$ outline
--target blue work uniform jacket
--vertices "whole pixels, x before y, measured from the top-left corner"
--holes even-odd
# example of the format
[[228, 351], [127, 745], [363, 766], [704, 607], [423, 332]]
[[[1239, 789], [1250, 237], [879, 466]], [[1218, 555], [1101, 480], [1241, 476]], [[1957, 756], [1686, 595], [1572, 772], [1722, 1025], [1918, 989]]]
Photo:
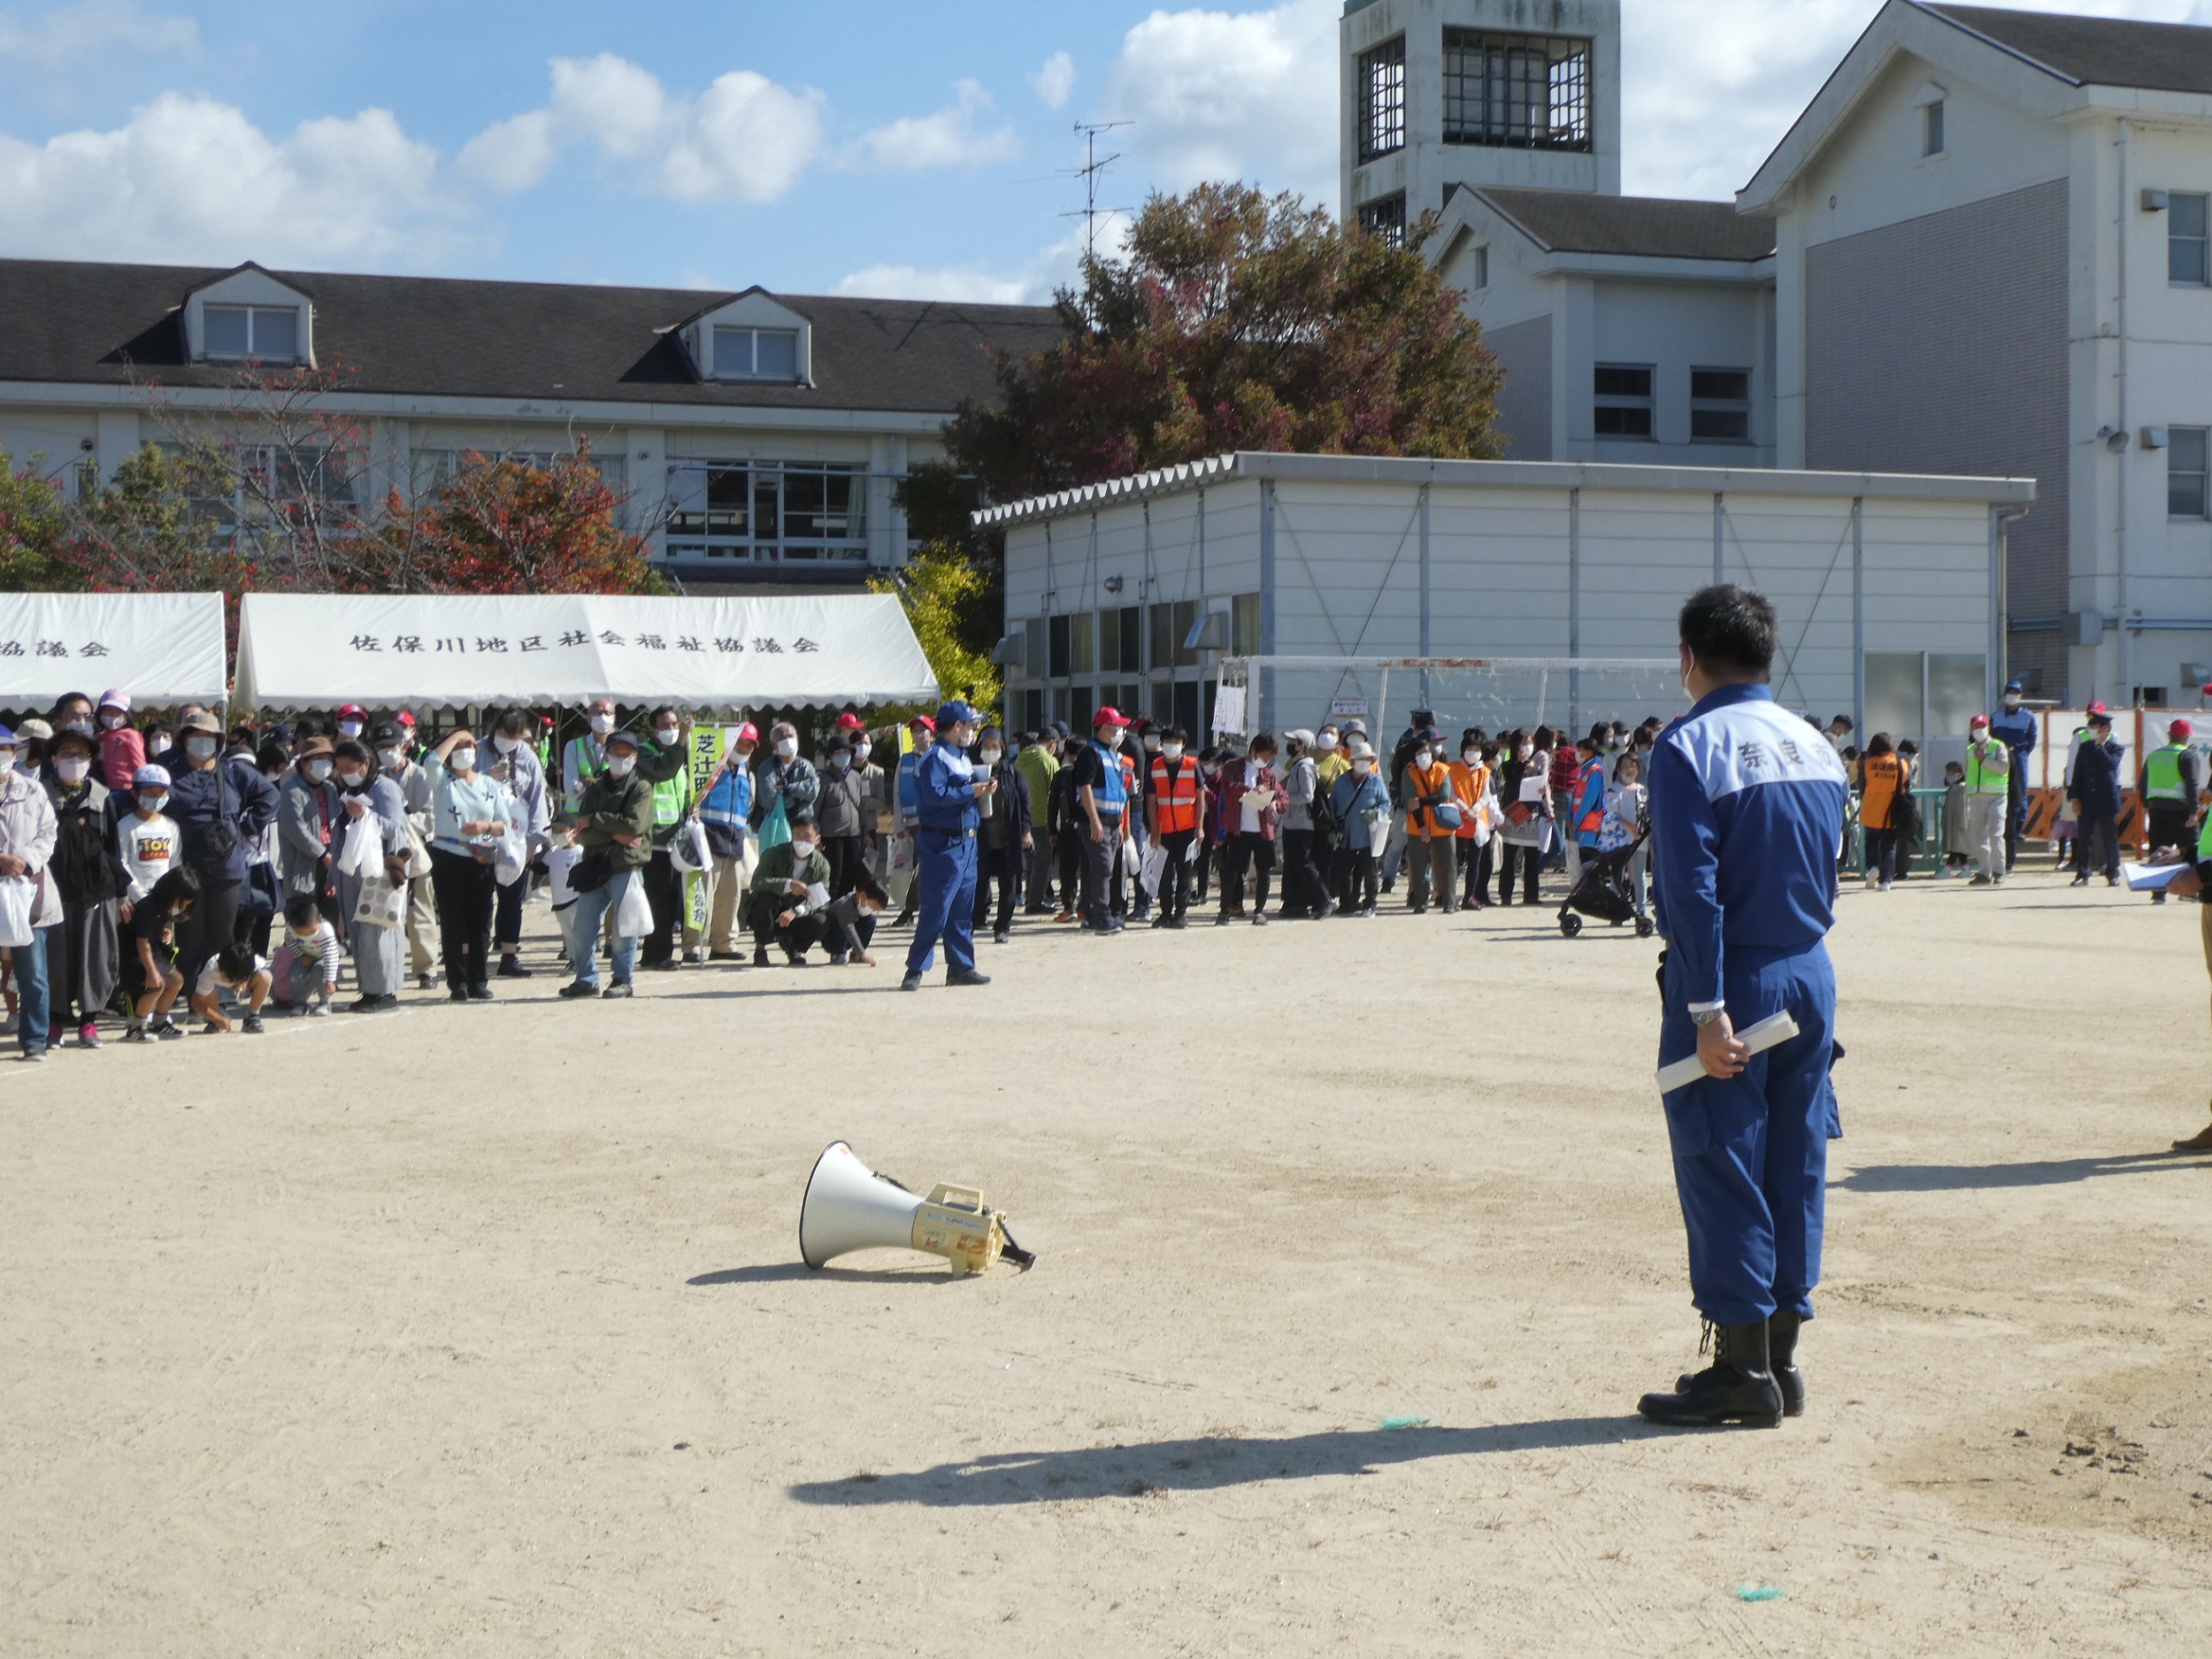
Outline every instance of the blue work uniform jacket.
[[1839, 857], [1848, 787], [1841, 759], [1821, 733], [1780, 707], [1764, 685], [1738, 685], [1717, 689], [1663, 733], [1653, 751], [1649, 787], [1657, 921], [1693, 1013], [1722, 1004], [1725, 955], [1731, 950], [1785, 954], [1809, 949], [1823, 940], [1833, 923]]
[[915, 806], [922, 829], [956, 835], [972, 832], [979, 823], [979, 812], [972, 788], [977, 774], [973, 764], [950, 743], [940, 742], [932, 746], [913, 769]]
[[2085, 817], [2116, 816], [2120, 808], [2120, 771], [2124, 751], [2117, 740], [2108, 739], [2100, 744], [2084, 734], [2076, 745], [2067, 792]]
[[[2038, 741], [2039, 731], [2036, 714], [2024, 707], [2011, 711], [2001, 708], [1991, 715], [1991, 734], [2007, 746], [2016, 757], [2024, 756], [2033, 749]], [[2016, 776], [2019, 774], [2016, 764]]]

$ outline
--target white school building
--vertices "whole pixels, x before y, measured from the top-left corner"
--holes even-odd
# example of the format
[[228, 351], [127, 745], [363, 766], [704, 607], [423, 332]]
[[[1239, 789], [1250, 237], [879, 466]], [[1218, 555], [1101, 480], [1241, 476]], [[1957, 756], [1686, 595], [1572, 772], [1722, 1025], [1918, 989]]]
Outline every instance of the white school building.
[[[1577, 722], [1677, 711], [1676, 614], [1687, 594], [1717, 579], [1757, 587], [1775, 603], [1782, 622], [1776, 693], [1789, 707], [1904, 737], [1955, 736], [1995, 698], [2007, 528], [2035, 499], [2032, 480], [1558, 463], [1463, 461], [1240, 453], [990, 509], [978, 521], [1005, 534], [1007, 718], [1019, 730], [1060, 718], [1079, 732], [1103, 703], [1196, 732], [1210, 722], [1223, 669], [1264, 657], [1626, 659], [1668, 667], [1569, 676], [1397, 670], [1387, 708], [1355, 709], [1386, 741], [1425, 694], [1446, 723]], [[1337, 706], [1377, 700], [1380, 668], [1259, 664], [1252, 670], [1244, 730], [1315, 726]]]

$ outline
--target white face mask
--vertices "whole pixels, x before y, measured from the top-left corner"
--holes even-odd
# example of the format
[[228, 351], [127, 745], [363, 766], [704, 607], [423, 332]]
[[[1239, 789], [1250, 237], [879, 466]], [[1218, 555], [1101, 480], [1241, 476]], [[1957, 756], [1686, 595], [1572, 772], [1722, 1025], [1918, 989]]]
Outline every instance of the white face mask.
[[1335, 733], [1325, 730], [1317, 734], [1317, 746], [1325, 751], [1333, 749], [1338, 747], [1338, 737]]
[[982, 764], [987, 766], [995, 766], [1000, 759], [1003, 751], [998, 749], [986, 749], [979, 751], [979, 758]]
[[861, 743], [855, 746], [853, 755], [856, 764], [865, 763], [872, 752], [872, 744]]
[[365, 772], [342, 772], [339, 775], [341, 782], [349, 789], [357, 789], [365, 783], [368, 774]]
[[1425, 748], [1416, 751], [1414, 757], [1415, 764], [1425, 770], [1432, 764], [1432, 752]]
[[1463, 762], [1471, 766], [1479, 764], [1480, 755], [1479, 750], [1472, 748], [1463, 750]]
[[1353, 762], [1354, 770], [1360, 775], [1364, 776], [1371, 772], [1372, 762], [1366, 759], [1357, 759]]
[[138, 802], [138, 810], [142, 817], [150, 818], [160, 815], [168, 802], [165, 795], [142, 795]]
[[345, 720], [337, 723], [337, 732], [342, 738], [349, 739], [358, 738], [364, 728], [361, 721]]
[[511, 754], [522, 747], [521, 740], [502, 735], [493, 738], [495, 750], [503, 755]]
[[803, 862], [810, 856], [814, 850], [814, 844], [810, 841], [802, 841], [795, 839], [791, 843], [795, 861]]
[[398, 770], [403, 765], [405, 758], [403, 750], [396, 749], [385, 749], [378, 750], [378, 757], [381, 764], [388, 769]]
[[127, 717], [118, 713], [110, 712], [101, 715], [100, 725], [104, 731], [119, 729], [127, 723]]
[[2003, 697], [2003, 705], [2008, 710], [2016, 710], [2021, 706], [2022, 699], [2019, 695], [2008, 694]]
[[675, 748], [680, 741], [680, 731], [676, 728], [657, 729], [655, 735], [657, 742], [664, 749]]
[[62, 733], [72, 733], [88, 737], [94, 734], [94, 726], [90, 718], [81, 717], [64, 723], [59, 729]]
[[1178, 743], [1166, 743], [1163, 745], [1162, 753], [1166, 759], [1172, 760], [1179, 759], [1184, 752], [1184, 745]]
[[[303, 770], [310, 780], [319, 783], [327, 780], [332, 771], [332, 764], [328, 760], [316, 759], [306, 762]], [[456, 758], [457, 762], [461, 755], [470, 751], [457, 751]]]
[[841, 772], [849, 772], [853, 762], [849, 751], [841, 751], [832, 755], [830, 758], [833, 770]]
[[1148, 735], [1143, 741], [1146, 748], [1156, 751], [1161, 749], [1164, 746], [1160, 739]]
[[594, 733], [603, 738], [611, 733], [614, 728], [614, 718], [611, 713], [594, 712], [589, 717], [589, 727]]
[[449, 763], [449, 769], [457, 772], [466, 773], [473, 771], [478, 753], [473, 747], [459, 747], [450, 752]]
[[619, 780], [628, 777], [635, 766], [635, 756], [625, 754], [618, 756], [610, 756], [607, 761], [607, 772], [611, 777]]
[[218, 750], [218, 742], [213, 737], [203, 734], [191, 737], [187, 740], [187, 752], [195, 760], [205, 760], [213, 758]]
[[774, 752], [780, 759], [788, 760], [795, 757], [797, 750], [797, 743], [795, 739], [786, 738], [777, 740], [774, 745]]
[[81, 782], [88, 774], [91, 766], [88, 759], [73, 757], [55, 761], [55, 769], [58, 775], [64, 782], [73, 785]]

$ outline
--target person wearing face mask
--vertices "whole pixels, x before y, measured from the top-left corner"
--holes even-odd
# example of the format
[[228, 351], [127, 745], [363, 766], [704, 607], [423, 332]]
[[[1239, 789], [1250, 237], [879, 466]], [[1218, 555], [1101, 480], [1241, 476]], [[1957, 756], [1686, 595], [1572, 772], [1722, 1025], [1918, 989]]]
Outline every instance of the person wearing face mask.
[[1387, 789], [1377, 769], [1374, 752], [1363, 737], [1353, 737], [1347, 745], [1348, 770], [1339, 777], [1332, 790], [1331, 809], [1338, 823], [1343, 826], [1348, 858], [1347, 895], [1338, 911], [1340, 918], [1374, 918], [1379, 902], [1379, 853], [1392, 814]]
[[458, 1002], [492, 1001], [488, 956], [495, 898], [495, 850], [511, 820], [511, 807], [503, 787], [479, 770], [479, 746], [473, 734], [465, 726], [449, 734], [426, 759], [434, 807], [434, 835], [431, 846], [432, 878], [440, 925], [441, 949], [449, 1000]]
[[864, 783], [853, 768], [853, 747], [850, 736], [841, 730], [833, 739], [826, 759], [827, 770], [819, 775], [815, 815], [821, 847], [831, 871], [829, 888], [833, 897], [841, 897], [853, 889], [863, 867], [864, 849]]
[[733, 941], [754, 864], [749, 832], [754, 788], [752, 761], [758, 744], [757, 727], [749, 722], [739, 725], [700, 802], [699, 814], [712, 864], [705, 878], [708, 884], [708, 961], [745, 962]]
[[2020, 834], [2026, 814], [2025, 795], [2032, 757], [2040, 741], [2038, 717], [2024, 706], [2024, 686], [2017, 679], [2008, 681], [2003, 692], [2001, 707], [1991, 718], [1990, 736], [2005, 745], [2012, 753], [2003, 840], [2007, 872], [2016, 863]]
[[751, 885], [750, 921], [755, 941], [754, 967], [771, 965], [770, 945], [780, 947], [790, 967], [805, 967], [808, 949], [826, 939], [821, 916], [829, 905], [830, 862], [820, 849], [817, 826], [810, 814], [803, 811], [792, 817], [790, 840], [762, 850]]
[[1440, 913], [1451, 914], [1458, 821], [1457, 794], [1442, 749], [1441, 733], [1432, 726], [1421, 730], [1402, 775], [1399, 799], [1403, 810], [1407, 841], [1405, 856], [1409, 870], [1408, 903], [1414, 915], [1427, 913], [1432, 897]]
[[436, 929], [433, 881], [422, 872], [434, 830], [434, 807], [427, 772], [412, 756], [409, 729], [395, 719], [379, 722], [370, 731], [368, 739], [378, 777], [397, 787], [404, 811], [406, 851], [417, 874], [409, 883], [406, 934], [408, 968], [422, 991], [435, 989], [435, 956], [431, 944]]
[[1070, 770], [1070, 785], [1076, 810], [1074, 828], [1082, 858], [1080, 913], [1083, 930], [1102, 935], [1118, 931], [1123, 924], [1114, 912], [1114, 897], [1119, 887], [1121, 862], [1127, 841], [1126, 819], [1131, 808], [1125, 777], [1120, 766], [1120, 750], [1127, 719], [1115, 708], [1106, 705], [1094, 713], [1092, 741], [1079, 752]]
[[979, 777], [989, 776], [998, 787], [978, 798], [977, 877], [972, 928], [979, 932], [989, 917], [993, 884], [996, 886], [998, 906], [992, 935], [996, 945], [1009, 945], [1015, 906], [1022, 887], [1025, 862], [1033, 845], [1026, 780], [1017, 764], [1005, 757], [1002, 733], [988, 726], [981, 731], [972, 753]]
[[676, 868], [669, 847], [695, 809], [688, 745], [693, 722], [671, 705], [654, 710], [650, 717], [651, 741], [639, 757], [637, 772], [654, 790], [652, 850], [642, 876], [654, 924], [642, 943], [642, 966], [652, 971], [673, 971], [681, 965], [675, 941], [684, 926], [687, 909], [682, 872]]
[[1255, 903], [1249, 918], [1255, 926], [1264, 926], [1278, 823], [1286, 803], [1283, 787], [1272, 766], [1277, 747], [1272, 733], [1263, 732], [1254, 736], [1245, 758], [1223, 764], [1218, 780], [1217, 810], [1223, 830], [1223, 859], [1217, 926], [1246, 918], [1244, 896], [1247, 872], [1255, 878]]
[[1180, 930], [1186, 927], [1197, 860], [1197, 841], [1206, 791], [1198, 760], [1187, 753], [1187, 733], [1179, 726], [1165, 730], [1159, 756], [1152, 761], [1145, 806], [1152, 838], [1165, 852], [1153, 927]]
[[166, 810], [179, 827], [182, 863], [195, 870], [203, 888], [178, 943], [178, 965], [188, 984], [195, 983], [204, 962], [235, 939], [250, 847], [277, 823], [280, 803], [276, 789], [250, 756], [223, 755], [222, 728], [213, 716], [202, 710], [180, 721], [179, 747], [159, 759], [173, 779]]
[[42, 782], [49, 745], [54, 734], [52, 726], [47, 720], [35, 717], [22, 721], [14, 728], [18, 741], [16, 768], [35, 781]]
[[1054, 857], [1060, 908], [1054, 918], [1056, 925], [1076, 921], [1080, 910], [1082, 873], [1089, 839], [1078, 785], [1084, 746], [1077, 745], [1071, 735], [1062, 740], [1064, 752], [1060, 766], [1050, 780], [1047, 805], [1048, 828]]
[[48, 971], [49, 934], [64, 921], [61, 898], [49, 869], [55, 849], [58, 828], [50, 795], [42, 782], [20, 770], [20, 743], [15, 732], [0, 726], [0, 878], [22, 878], [34, 882], [31, 941], [9, 951], [20, 1007], [17, 1029], [22, 1058], [28, 1063], [44, 1061], [50, 1032]]
[[103, 693], [96, 711], [97, 753], [96, 772], [112, 792], [128, 791], [137, 768], [146, 764], [148, 750], [142, 735], [130, 726], [131, 700], [128, 693], [117, 687]]
[[313, 898], [326, 913], [336, 913], [333, 872], [340, 832], [338, 789], [332, 780], [334, 762], [332, 745], [326, 738], [313, 735], [299, 743], [292, 769], [280, 785], [279, 864], [284, 900], [302, 897]]
[[85, 694], [71, 692], [56, 702], [49, 715], [53, 734], [73, 733], [96, 743], [97, 728], [92, 700]]
[[602, 695], [592, 700], [586, 710], [587, 730], [564, 744], [562, 764], [562, 798], [565, 809], [572, 813], [578, 811], [584, 789], [604, 772], [605, 743], [617, 728], [617, 709], [611, 697]]
[[1329, 895], [1313, 860], [1319, 818], [1325, 817], [1325, 803], [1319, 802], [1318, 767], [1310, 752], [1316, 734], [1301, 728], [1286, 733], [1282, 778], [1286, 804], [1279, 827], [1282, 855], [1282, 902], [1277, 915], [1283, 920], [1325, 919], [1329, 910]]
[[874, 734], [863, 729], [853, 735], [853, 772], [860, 780], [864, 831], [864, 868], [872, 873], [879, 889], [887, 879], [890, 854], [896, 830], [895, 803], [890, 775], [872, 758], [878, 750]]
[[1524, 888], [1523, 902], [1533, 906], [1540, 902], [1540, 861], [1547, 829], [1552, 821], [1553, 807], [1548, 784], [1549, 761], [1525, 731], [1517, 730], [1507, 736], [1509, 757], [1500, 766], [1502, 821], [1496, 839], [1499, 846], [1498, 903], [1502, 908], [1512, 905], [1517, 868]]
[[1491, 790], [1494, 753], [1479, 726], [1463, 733], [1460, 759], [1450, 769], [1461, 817], [1455, 849], [1463, 893], [1458, 907], [1464, 911], [1486, 908], [1491, 843], [1495, 824], [1495, 801]]
[[789, 722], [779, 722], [772, 726], [769, 736], [770, 761], [757, 775], [755, 823], [763, 824], [780, 809], [785, 820], [800, 812], [814, 815], [820, 793], [820, 780], [816, 769], [800, 754], [797, 730]]
[[641, 744], [634, 733], [617, 730], [607, 736], [603, 771], [585, 787], [580, 802], [586, 810], [576, 817], [577, 841], [584, 855], [570, 875], [574, 887], [577, 895], [569, 927], [576, 978], [558, 994], [564, 999], [631, 997], [638, 938], [615, 932], [611, 949], [612, 979], [602, 992], [595, 959], [603, 926], [619, 915], [623, 900], [650, 859], [654, 809], [652, 787], [638, 772]]
[[358, 741], [365, 738], [368, 723], [367, 711], [359, 703], [349, 703], [337, 710], [333, 718], [332, 729], [334, 741]]
[[[514, 810], [514, 820], [524, 834], [526, 855], [534, 859], [549, 847], [551, 805], [542, 763], [530, 743], [535, 724], [528, 711], [512, 708], [502, 714], [493, 727], [492, 775], [506, 787]], [[495, 949], [499, 957], [497, 977], [516, 979], [531, 977], [519, 958], [523, 910], [530, 889], [531, 875], [528, 864], [514, 880], [499, 887], [495, 902]]]
[[[365, 817], [376, 822], [384, 878], [404, 894], [407, 887], [408, 827], [404, 800], [398, 785], [378, 772], [367, 746], [348, 739], [335, 746], [334, 779], [343, 816], [342, 832]], [[397, 992], [403, 981], [404, 929], [369, 925], [356, 920], [365, 876], [341, 872], [335, 878], [337, 910], [353, 958], [359, 998], [349, 1007], [356, 1013], [383, 1012], [398, 1006]]]
[[165, 813], [171, 777], [164, 767], [148, 763], [136, 769], [126, 809], [117, 815], [111, 838], [126, 874], [127, 888], [118, 910], [119, 919], [127, 921], [135, 904], [150, 892], [161, 877], [178, 864], [179, 827]]
[[50, 874], [62, 901], [62, 918], [48, 931], [46, 952], [50, 991], [49, 1031], [57, 1033], [75, 1024], [81, 1048], [102, 1048], [96, 1021], [113, 995], [119, 972], [119, 905], [129, 886], [112, 840], [109, 791], [94, 775], [96, 742], [73, 721], [56, 736], [50, 754], [48, 789], [58, 827]]
[[919, 822], [917, 836], [918, 918], [901, 989], [918, 991], [941, 939], [948, 961], [947, 986], [981, 986], [990, 981], [976, 969], [972, 933], [977, 875], [976, 837], [982, 798], [998, 790], [996, 780], [977, 772], [966, 752], [980, 720], [976, 710], [964, 701], [955, 699], [941, 706], [933, 722], [937, 740], [915, 772], [915, 796]]

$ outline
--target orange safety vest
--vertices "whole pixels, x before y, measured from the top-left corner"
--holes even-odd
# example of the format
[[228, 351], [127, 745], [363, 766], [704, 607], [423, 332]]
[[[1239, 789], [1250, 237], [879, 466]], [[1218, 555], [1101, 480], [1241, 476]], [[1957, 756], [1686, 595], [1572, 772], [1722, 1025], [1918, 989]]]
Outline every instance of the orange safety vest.
[[1158, 833], [1162, 835], [1194, 832], [1199, 826], [1202, 783], [1197, 761], [1186, 756], [1173, 764], [1175, 770], [1171, 773], [1169, 762], [1163, 757], [1155, 757], [1150, 768], [1150, 793], [1156, 806]]
[[1489, 770], [1479, 763], [1471, 766], [1463, 762], [1449, 764], [1461, 810], [1462, 821], [1456, 834], [1459, 839], [1472, 840], [1477, 831], [1476, 809], [1489, 781]]
[[[1437, 763], [1425, 772], [1416, 764], [1409, 763], [1403, 775], [1408, 784], [1407, 797], [1440, 794], [1456, 799], [1456, 794], [1448, 764]], [[1425, 807], [1409, 806], [1407, 813], [1408, 835], [1426, 838], [1452, 833], [1444, 830], [1436, 823], [1433, 810]]]

